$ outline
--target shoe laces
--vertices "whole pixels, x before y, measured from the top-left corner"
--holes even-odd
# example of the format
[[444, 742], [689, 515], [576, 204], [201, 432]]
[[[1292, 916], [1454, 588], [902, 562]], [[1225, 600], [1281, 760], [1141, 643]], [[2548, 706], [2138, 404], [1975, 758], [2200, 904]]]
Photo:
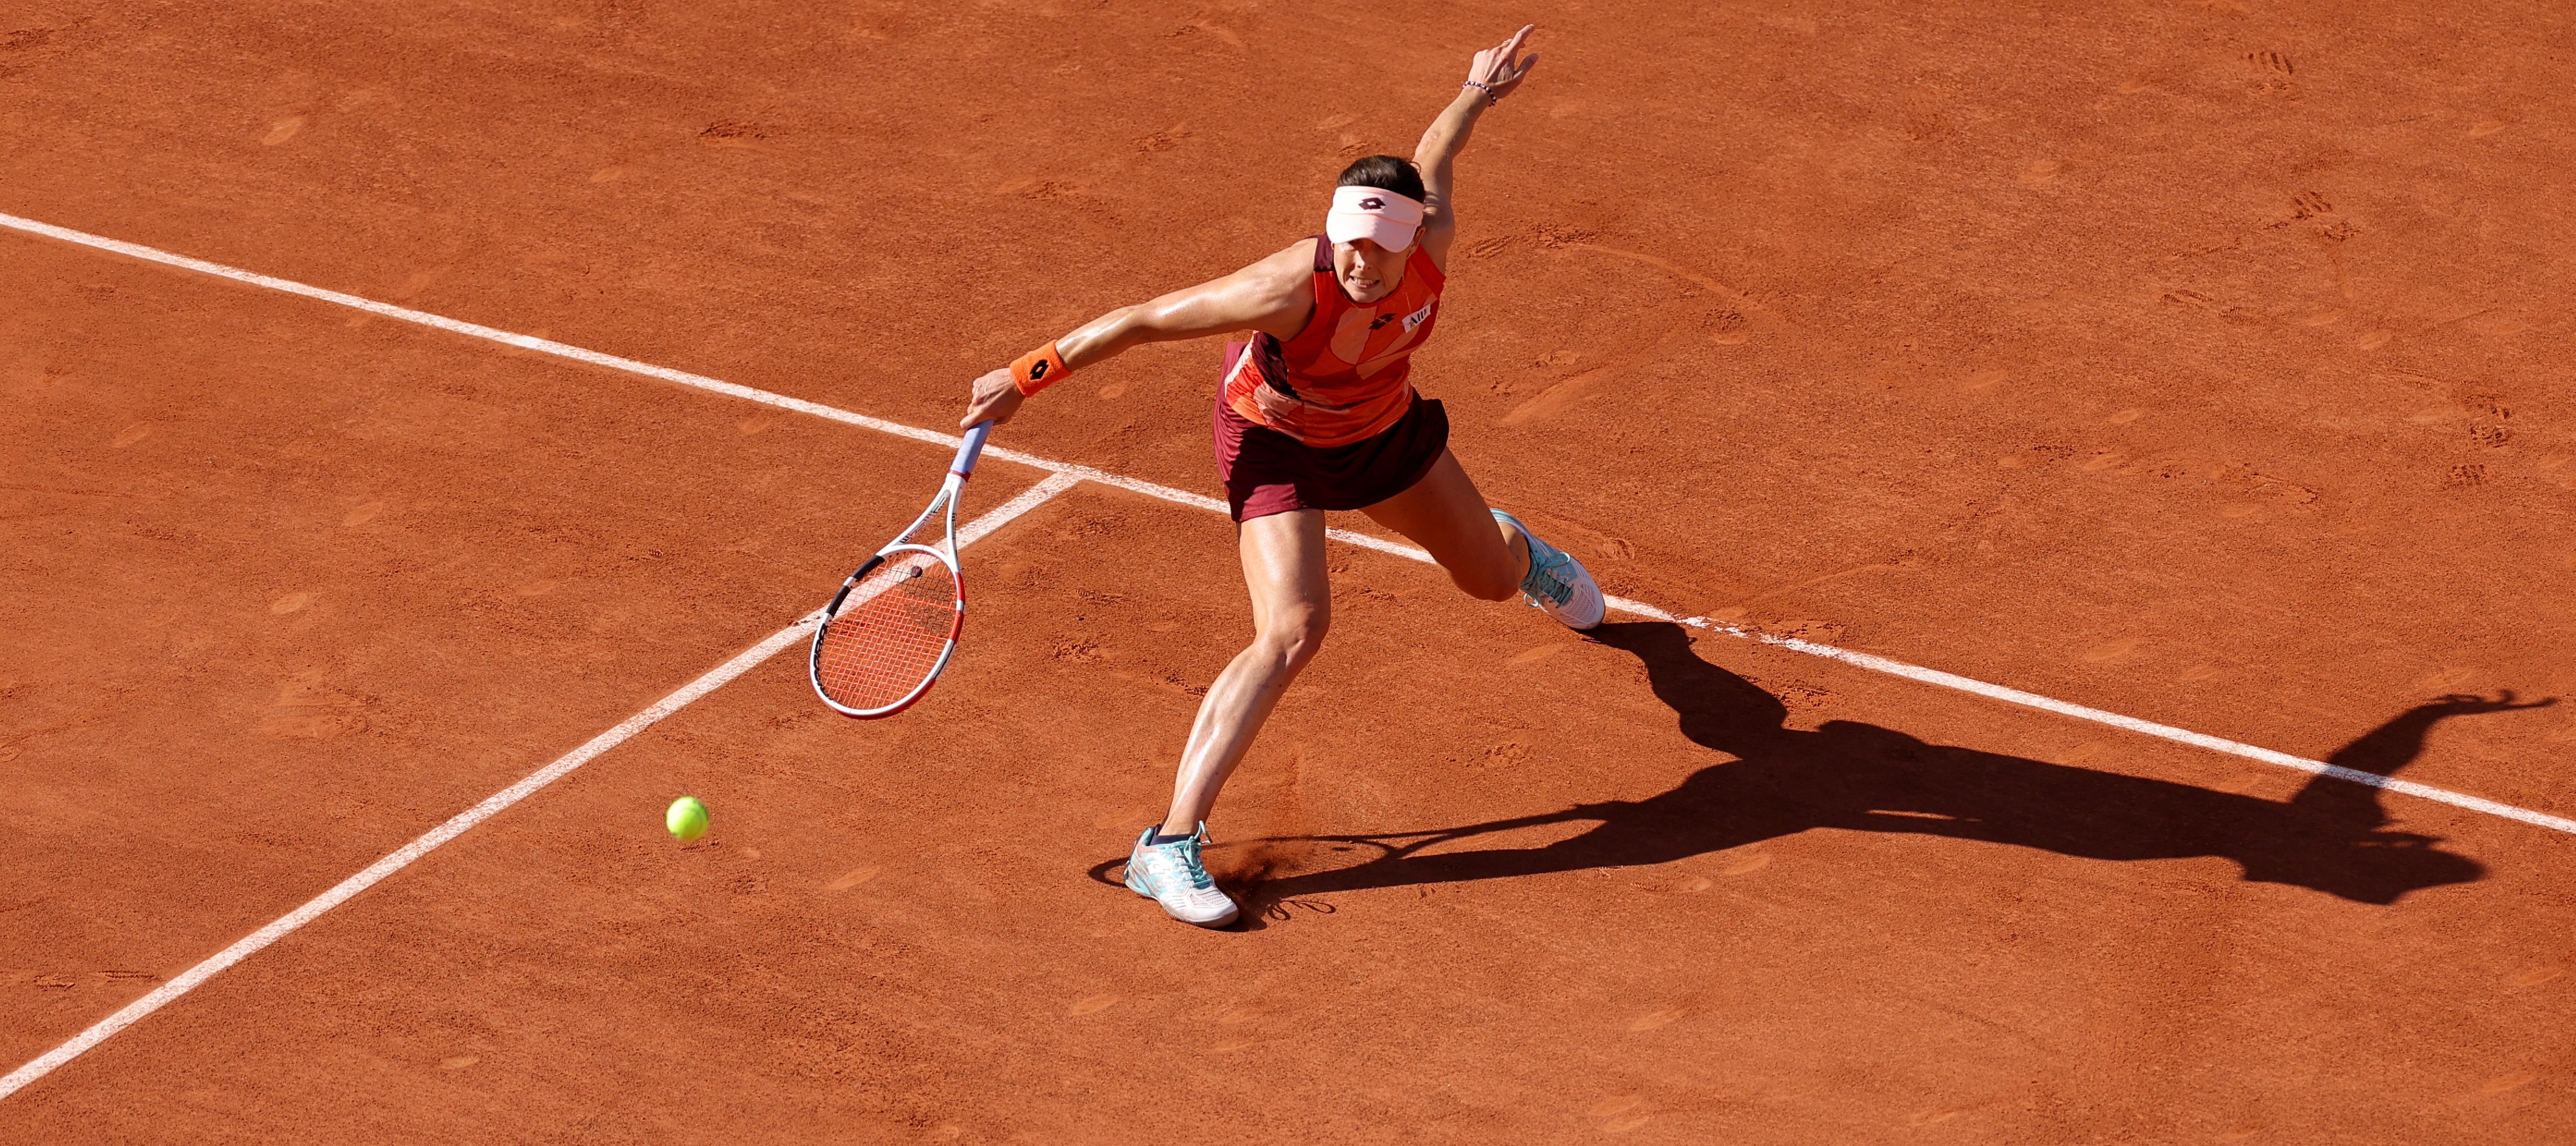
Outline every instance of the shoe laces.
[[1543, 558], [1534, 553], [1532, 566], [1521, 588], [1533, 607], [1538, 607], [1542, 598], [1563, 608], [1570, 600], [1573, 593], [1573, 582], [1561, 573], [1570, 560], [1562, 551], [1549, 546]]
[[1203, 891], [1213, 888], [1214, 882], [1202, 863], [1200, 838], [1195, 835], [1184, 840], [1164, 845], [1149, 845], [1145, 850], [1157, 883], [1163, 883], [1167, 877], [1178, 877], [1187, 881], [1192, 888]]

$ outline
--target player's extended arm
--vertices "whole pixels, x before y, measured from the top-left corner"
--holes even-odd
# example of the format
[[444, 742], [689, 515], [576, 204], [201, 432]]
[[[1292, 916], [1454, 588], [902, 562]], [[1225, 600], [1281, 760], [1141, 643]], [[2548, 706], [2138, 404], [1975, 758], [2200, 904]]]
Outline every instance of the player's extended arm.
[[1414, 160], [1424, 179], [1426, 196], [1422, 243], [1436, 265], [1445, 269], [1449, 247], [1455, 236], [1456, 222], [1453, 196], [1453, 159], [1465, 144], [1478, 117], [1495, 102], [1516, 88], [1536, 63], [1537, 52], [1521, 58], [1517, 53], [1536, 26], [1529, 24], [1500, 46], [1478, 52], [1471, 63], [1467, 79], [1456, 97], [1429, 126], [1416, 149]]
[[[1108, 359], [1138, 344], [1187, 340], [1248, 329], [1262, 331], [1283, 339], [1292, 338], [1304, 324], [1313, 306], [1310, 288], [1312, 243], [1304, 240], [1229, 275], [1155, 298], [1146, 303], [1118, 308], [1073, 330], [1052, 344], [1067, 372]], [[961, 428], [985, 420], [1008, 421], [1025, 399], [1011, 368], [993, 370], [975, 381]]]

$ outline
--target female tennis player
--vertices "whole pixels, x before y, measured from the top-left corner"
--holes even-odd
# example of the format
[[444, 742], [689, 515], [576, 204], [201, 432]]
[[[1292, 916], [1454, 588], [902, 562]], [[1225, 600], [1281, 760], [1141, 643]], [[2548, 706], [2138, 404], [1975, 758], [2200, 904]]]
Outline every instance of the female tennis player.
[[1209, 809], [1284, 691], [1317, 652], [1329, 622], [1325, 510], [1357, 510], [1424, 547], [1466, 594], [1500, 602], [1516, 593], [1571, 628], [1591, 628], [1605, 615], [1601, 592], [1580, 564], [1486, 502], [1446, 446], [1449, 428], [1441, 403], [1419, 397], [1409, 380], [1409, 359], [1436, 326], [1447, 258], [1458, 231], [1452, 165], [1479, 116], [1519, 87], [1538, 57], [1519, 53], [1533, 27], [1524, 27], [1505, 44], [1476, 53], [1460, 93], [1426, 130], [1411, 161], [1376, 155], [1355, 161], [1340, 175], [1322, 235], [1300, 240], [1232, 274], [1104, 315], [976, 381], [962, 425], [1009, 420], [1027, 398], [1076, 371], [1136, 345], [1243, 332], [1246, 340], [1229, 343], [1213, 413], [1214, 455], [1234, 519], [1257, 633], [1210, 687], [1195, 719], [1166, 818], [1138, 838], [1126, 867], [1125, 883], [1182, 922], [1218, 928], [1235, 920], [1238, 906], [1210, 879], [1201, 858]]

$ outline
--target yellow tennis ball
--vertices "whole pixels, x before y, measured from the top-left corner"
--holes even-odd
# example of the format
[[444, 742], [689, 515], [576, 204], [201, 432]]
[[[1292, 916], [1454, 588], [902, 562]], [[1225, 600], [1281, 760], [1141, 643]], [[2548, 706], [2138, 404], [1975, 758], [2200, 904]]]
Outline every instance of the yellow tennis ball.
[[666, 814], [666, 825], [670, 833], [681, 842], [691, 842], [705, 834], [709, 826], [707, 809], [697, 798], [685, 796], [673, 801]]

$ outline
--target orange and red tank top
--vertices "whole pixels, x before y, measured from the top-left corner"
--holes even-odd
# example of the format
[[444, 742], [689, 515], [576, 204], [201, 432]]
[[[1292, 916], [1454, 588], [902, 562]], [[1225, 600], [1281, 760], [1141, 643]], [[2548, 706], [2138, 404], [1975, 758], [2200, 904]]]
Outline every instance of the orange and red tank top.
[[1349, 445], [1383, 432], [1410, 409], [1409, 360], [1434, 327], [1444, 275], [1418, 244], [1407, 260], [1402, 281], [1387, 297], [1367, 306], [1352, 302], [1336, 281], [1331, 242], [1318, 235], [1312, 281], [1315, 310], [1299, 333], [1285, 342], [1257, 333], [1225, 377], [1222, 400], [1245, 420], [1279, 431], [1313, 448]]

